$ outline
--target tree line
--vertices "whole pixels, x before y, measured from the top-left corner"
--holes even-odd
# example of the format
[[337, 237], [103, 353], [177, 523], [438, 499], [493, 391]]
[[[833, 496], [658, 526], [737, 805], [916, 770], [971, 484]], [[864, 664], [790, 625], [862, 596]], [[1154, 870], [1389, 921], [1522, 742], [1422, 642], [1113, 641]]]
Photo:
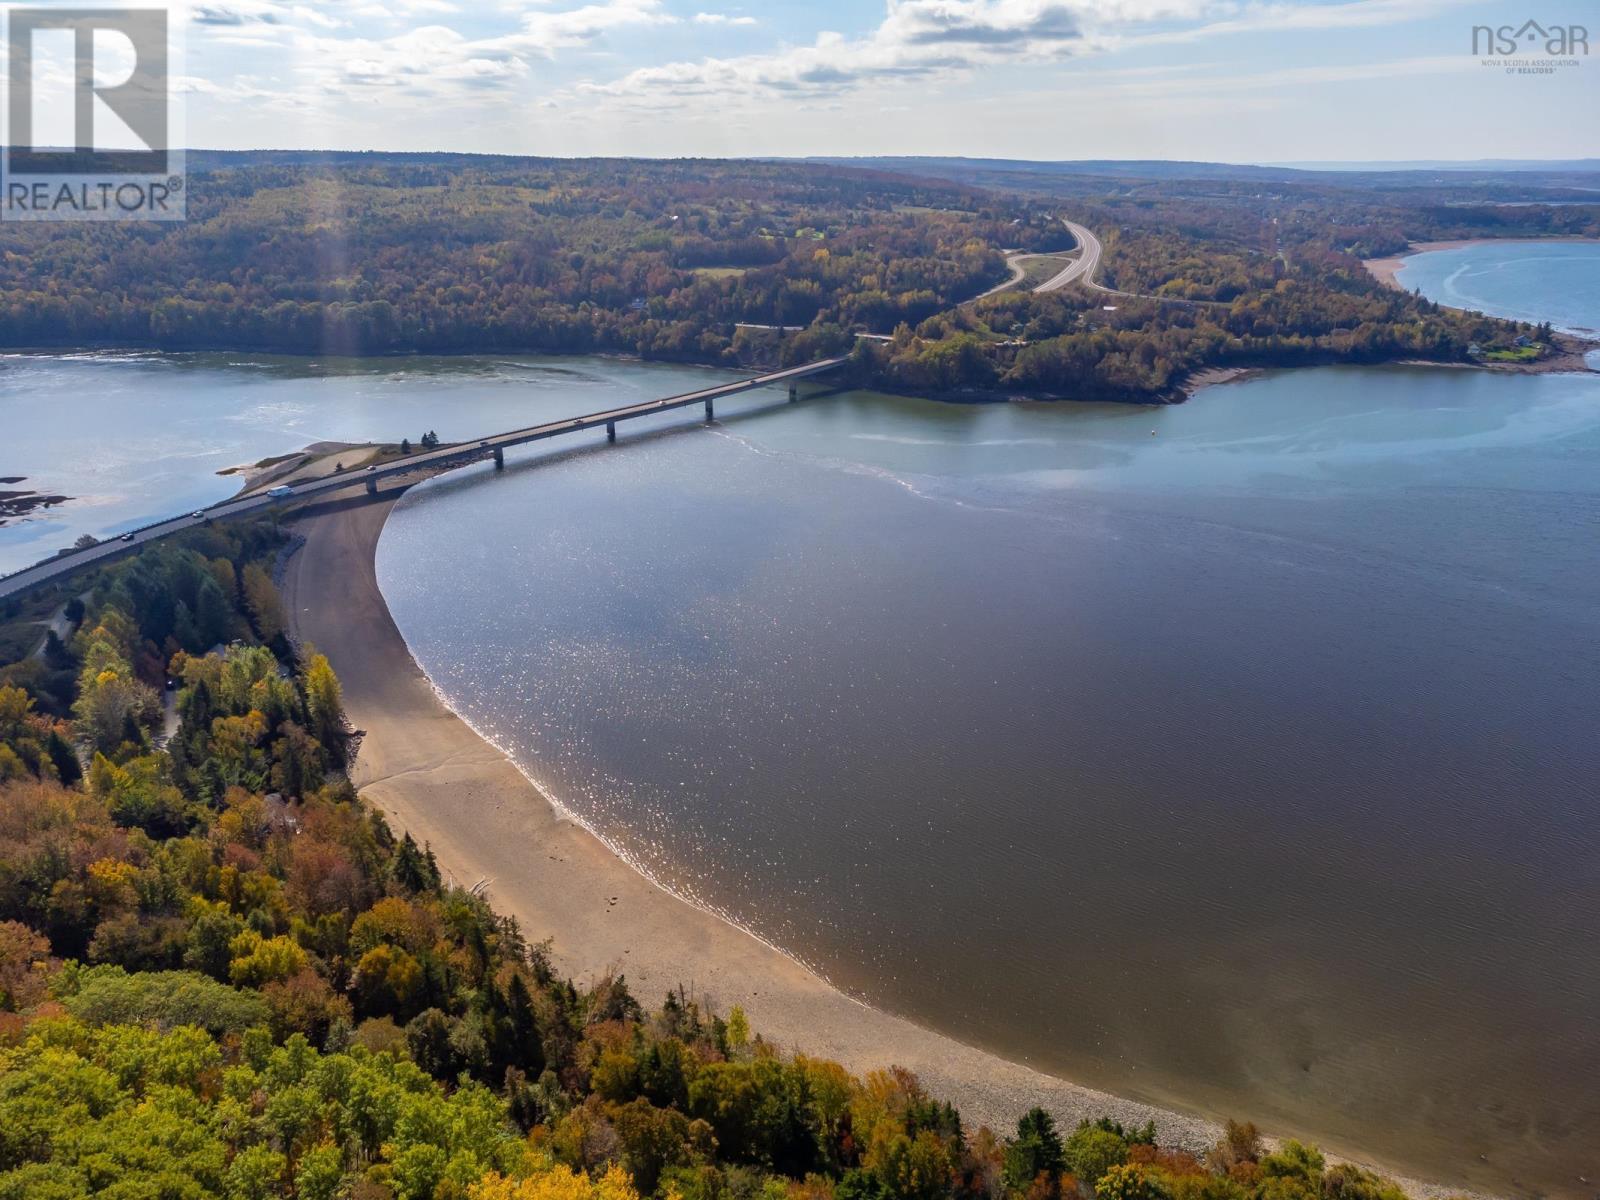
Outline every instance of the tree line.
[[251, 161], [195, 175], [186, 222], [172, 225], [8, 226], [0, 232], [0, 343], [11, 348], [116, 344], [173, 350], [217, 348], [320, 354], [609, 351], [706, 362], [736, 361], [738, 323], [890, 328], [902, 321], [917, 322], [974, 294], [1003, 271], [997, 245], [1062, 242], [1062, 232], [1028, 207], [950, 187], [872, 174], [781, 164], [573, 163], [508, 160], [503, 166], [425, 160], [365, 166], [293, 165]]
[[1591, 231], [1600, 209], [1441, 205], [1325, 185], [1155, 181], [1105, 190], [1105, 181], [1072, 180], [1071, 211], [1101, 234], [1103, 283], [1160, 300], [1151, 304], [1077, 288], [1045, 296], [1009, 291], [970, 307], [964, 303], [1007, 276], [1002, 250], [1070, 250], [1059, 200], [843, 167], [729, 162], [565, 162], [449, 156], [224, 156], [195, 174], [187, 222], [173, 225], [10, 225], [0, 230], [0, 345], [249, 349], [304, 354], [619, 352], [666, 360], [754, 366], [851, 351], [859, 332], [912, 334], [861, 355], [860, 381], [917, 392], [964, 389], [1141, 401], [1169, 397], [1190, 371], [1217, 365], [1257, 366], [1409, 358], [1465, 362], [1470, 345], [1505, 350], [1522, 329], [1447, 311], [1376, 285], [1361, 267], [1361, 256], [1398, 250], [1412, 237], [1501, 230]]
[[1101, 283], [1136, 295], [1115, 295], [1078, 288], [1043, 294], [1012, 290], [898, 329], [890, 342], [863, 345], [856, 351], [861, 377], [887, 389], [917, 393], [993, 392], [1089, 399], [1146, 401], [1176, 398], [1189, 375], [1210, 367], [1261, 367], [1408, 360], [1468, 362], [1474, 345], [1484, 352], [1510, 349], [1519, 337], [1535, 341], [1534, 355], [1552, 351], [1551, 330], [1460, 311], [1378, 284], [1353, 257], [1322, 247], [1304, 245], [1269, 253], [1223, 239], [1204, 239], [1135, 227], [1112, 227], [1105, 235]]

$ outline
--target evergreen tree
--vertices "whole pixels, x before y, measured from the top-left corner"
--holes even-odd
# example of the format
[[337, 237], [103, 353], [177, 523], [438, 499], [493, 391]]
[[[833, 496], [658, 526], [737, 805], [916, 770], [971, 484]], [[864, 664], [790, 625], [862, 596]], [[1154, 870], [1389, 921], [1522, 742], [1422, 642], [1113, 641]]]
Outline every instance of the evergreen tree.
[[1016, 1191], [1026, 1191], [1040, 1175], [1052, 1180], [1058, 1176], [1064, 1163], [1063, 1144], [1050, 1114], [1040, 1107], [1033, 1107], [1018, 1120], [1016, 1139], [1006, 1148], [1003, 1171], [1007, 1186]]

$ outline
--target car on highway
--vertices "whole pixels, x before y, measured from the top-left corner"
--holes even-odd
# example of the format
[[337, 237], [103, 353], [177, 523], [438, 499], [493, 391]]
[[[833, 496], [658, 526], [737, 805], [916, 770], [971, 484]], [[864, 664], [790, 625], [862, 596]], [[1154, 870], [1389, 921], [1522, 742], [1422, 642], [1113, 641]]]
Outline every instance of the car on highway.
[[370, 465], [365, 468], [365, 472], [373, 472], [377, 469], [375, 465]]
[[126, 542], [130, 542], [134, 541], [135, 535], [131, 532], [121, 535], [119, 540]]
[[267, 496], [276, 498], [289, 496], [293, 494], [293, 488], [286, 485], [279, 485], [268, 490], [266, 494]]

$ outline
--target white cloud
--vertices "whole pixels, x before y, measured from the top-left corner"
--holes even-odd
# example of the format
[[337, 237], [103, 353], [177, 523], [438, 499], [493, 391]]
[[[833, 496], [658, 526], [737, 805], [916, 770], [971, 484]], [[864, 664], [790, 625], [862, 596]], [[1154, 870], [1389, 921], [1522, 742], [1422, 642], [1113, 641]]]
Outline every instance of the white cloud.
[[692, 19], [695, 24], [707, 26], [754, 26], [760, 23], [755, 18], [745, 15], [731, 15], [723, 13], [701, 11], [695, 14]]
[[[358, 99], [384, 89], [387, 103], [398, 103], [403, 96], [434, 105], [468, 99], [480, 104], [484, 90], [522, 85], [534, 76], [532, 62], [601, 44], [608, 34], [673, 22], [660, 0], [596, 0], [567, 7], [544, 5], [497, 18], [502, 30], [471, 37], [447, 22], [458, 7], [453, 0], [362, 0], [336, 12], [281, 0], [203, 0], [193, 8], [194, 40], [209, 50], [276, 48], [288, 57], [285, 68], [296, 82], [276, 98], [291, 106], [330, 109], [342, 100]], [[255, 91], [235, 92], [218, 78], [213, 96], [257, 96]], [[350, 20], [363, 22], [360, 34], [349, 30]], [[386, 33], [396, 22], [402, 26], [398, 32]]]
[[587, 92], [623, 96], [656, 93], [680, 96], [719, 94], [799, 94], [836, 92], [876, 80], [921, 78], [997, 60], [1063, 56], [1088, 48], [1083, 9], [1086, 0], [889, 0], [885, 21], [865, 37], [850, 39], [837, 32], [821, 32], [812, 45], [791, 47], [774, 52], [643, 67], [610, 84], [586, 85]]
[[1468, 4], [1472, 0], [1347, 0], [1341, 3], [1278, 3], [1241, 5], [1235, 13], [1188, 28], [1151, 34], [1135, 39], [1143, 43], [1192, 41], [1199, 38], [1243, 33], [1329, 31], [1383, 26], [1421, 19]]
[[1314, 30], [1384, 25], [1417, 18], [1460, 4], [1463, 0], [1346, 0], [1336, 3], [1235, 0], [887, 0], [884, 20], [866, 35], [854, 38], [831, 32], [820, 33], [814, 43], [754, 54], [641, 67], [612, 82], [582, 84], [578, 90], [592, 97], [796, 96], [838, 93], [876, 82], [919, 79], [1007, 63], [1052, 61], [1098, 53], [1143, 42], [1190, 40], [1203, 36], [1271, 30]]
[[366, 19], [395, 21], [423, 14], [439, 16], [459, 13], [462, 8], [451, 0], [387, 0], [383, 2], [372, 1], [358, 4], [350, 10], [354, 16]]
[[515, 54], [529, 53], [548, 56], [556, 50], [582, 46], [620, 29], [673, 23], [677, 19], [663, 10], [660, 0], [603, 0], [576, 8], [558, 11], [535, 11], [524, 14], [521, 29], [514, 33], [485, 41], [480, 44]]

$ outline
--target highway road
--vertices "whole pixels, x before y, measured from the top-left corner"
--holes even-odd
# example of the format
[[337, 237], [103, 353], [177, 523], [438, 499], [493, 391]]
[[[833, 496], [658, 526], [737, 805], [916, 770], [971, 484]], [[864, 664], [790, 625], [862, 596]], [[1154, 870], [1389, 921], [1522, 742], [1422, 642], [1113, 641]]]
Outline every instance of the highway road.
[[[1095, 276], [1099, 269], [1103, 252], [1102, 244], [1091, 229], [1070, 220], [1062, 220], [1080, 246], [1077, 256], [1055, 275], [1032, 289], [1036, 293], [1053, 292], [1075, 282], [1107, 295], [1189, 306], [1230, 307], [1226, 302], [1190, 299], [1181, 297], [1135, 293], [1109, 287], [1096, 281]], [[1031, 259], [1059, 256], [1036, 254], [1018, 254], [1006, 258], [1013, 277], [974, 298], [978, 299], [1006, 290], [1021, 281], [1025, 273], [1024, 264]]]
[[1010, 278], [985, 290], [965, 303], [970, 304], [989, 296], [1008, 290], [1024, 280], [1026, 273], [1026, 263], [1035, 258], [1044, 256], [1030, 253], [1017, 252], [1007, 255], [1005, 262], [1011, 273]]
[[[1071, 221], [1063, 221], [1078, 242], [1079, 249], [1076, 256], [1060, 271], [1031, 290], [1036, 293], [1053, 292], [1079, 279], [1097, 290], [1107, 290], [1093, 283], [1093, 274], [1098, 268], [1102, 251], [1101, 244], [1092, 231]], [[1011, 289], [1023, 281], [1026, 275], [1026, 264], [1037, 259], [1060, 259], [1062, 254], [1018, 252], [1006, 255], [1006, 264], [1011, 273], [1010, 278], [982, 292], [965, 303], [970, 304], [989, 296]]]
[[1061, 271], [1035, 288], [1036, 293], [1052, 292], [1078, 280], [1097, 290], [1109, 291], [1094, 283], [1093, 277], [1098, 268], [1103, 248], [1097, 237], [1088, 228], [1066, 219], [1064, 223], [1077, 241], [1080, 248], [1078, 256]]
[[1096, 281], [1094, 277], [1098, 270], [1103, 249], [1098, 239], [1092, 231], [1074, 221], [1064, 220], [1065, 224], [1083, 248], [1079, 260], [1066, 270], [1039, 287], [1037, 291], [1050, 291], [1076, 279], [1097, 292], [1132, 299], [1139, 299], [1161, 303], [1206, 307], [1229, 308], [1230, 304], [1220, 301], [1191, 299], [1183, 297], [1136, 293], [1108, 287]]
[[211, 506], [197, 513], [173, 517], [77, 551], [51, 558], [0, 579], [0, 599], [20, 594], [93, 565], [107, 563], [167, 537], [215, 521], [264, 511], [361, 485], [375, 486], [378, 482], [426, 470], [448, 470], [491, 457], [509, 447], [606, 426], [642, 416], [703, 403], [763, 387], [794, 382], [835, 369], [847, 361], [846, 357], [836, 357], [697, 391], [503, 433], [414, 454], [383, 464], [288, 485], [286, 494], [252, 493]]

